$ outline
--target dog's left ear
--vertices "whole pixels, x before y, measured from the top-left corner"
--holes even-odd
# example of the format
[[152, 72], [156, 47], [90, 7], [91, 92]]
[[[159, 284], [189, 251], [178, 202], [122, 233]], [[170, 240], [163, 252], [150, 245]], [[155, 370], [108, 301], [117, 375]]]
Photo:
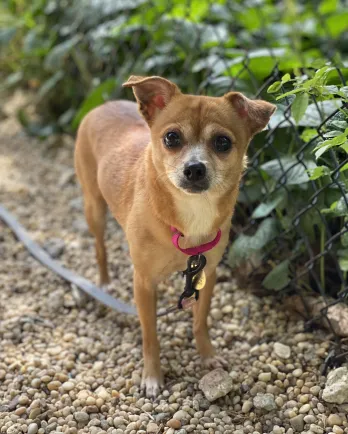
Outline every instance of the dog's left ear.
[[261, 100], [251, 100], [246, 97], [238, 92], [230, 92], [223, 96], [230, 102], [237, 113], [240, 117], [246, 121], [246, 124], [249, 128], [252, 136], [261, 131], [266, 127], [271, 117], [276, 110], [276, 106], [268, 102]]
[[123, 85], [123, 87], [131, 87], [139, 105], [139, 110], [147, 122], [151, 125], [159, 111], [163, 110], [167, 105], [175, 94], [179, 94], [180, 90], [175, 84], [168, 80], [158, 76], [147, 77], [135, 76], [131, 76]]

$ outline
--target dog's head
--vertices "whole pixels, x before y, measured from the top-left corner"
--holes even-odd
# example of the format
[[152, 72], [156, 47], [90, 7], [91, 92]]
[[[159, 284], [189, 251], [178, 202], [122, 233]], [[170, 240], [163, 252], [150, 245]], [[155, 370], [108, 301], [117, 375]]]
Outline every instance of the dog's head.
[[188, 194], [195, 194], [207, 191], [222, 193], [233, 186], [238, 184], [245, 165], [245, 157], [248, 145], [253, 136], [265, 128], [276, 108], [273, 104], [259, 100], [251, 100], [237, 92], [230, 92], [221, 97], [196, 96], [183, 94], [175, 84], [161, 77], [145, 77], [131, 76], [123, 86], [132, 88], [139, 105], [139, 110], [151, 129], [153, 152], [153, 159], [161, 180], [166, 180], [177, 188]]

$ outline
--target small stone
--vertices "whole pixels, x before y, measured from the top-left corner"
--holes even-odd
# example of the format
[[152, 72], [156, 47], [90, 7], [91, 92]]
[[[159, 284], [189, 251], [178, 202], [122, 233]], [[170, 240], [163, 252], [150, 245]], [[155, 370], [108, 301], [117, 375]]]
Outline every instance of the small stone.
[[26, 407], [20, 407], [16, 409], [14, 413], [15, 415], [20, 416], [24, 414], [25, 412], [26, 414]]
[[342, 424], [342, 420], [340, 416], [336, 414], [330, 414], [327, 419], [327, 423], [328, 425], [333, 427], [335, 425], [340, 425]]
[[157, 433], [159, 429], [158, 425], [154, 422], [149, 422], [147, 426], [147, 430], [146, 432], [151, 434], [155, 434]]
[[220, 309], [212, 309], [210, 313], [211, 317], [216, 320], [221, 320], [223, 318], [223, 314]]
[[304, 419], [305, 423], [311, 424], [315, 422], [316, 420], [315, 416], [311, 415], [307, 415], [303, 417], [305, 418]]
[[180, 421], [185, 422], [185, 423], [189, 421], [191, 417], [187, 412], [183, 410], [179, 410], [173, 415], [173, 419], [176, 419]]
[[319, 426], [315, 424], [311, 424], [310, 427], [310, 429], [313, 433], [318, 434], [323, 434], [324, 430], [324, 429]]
[[47, 384], [47, 388], [51, 391], [54, 390], [58, 390], [61, 385], [61, 382], [59, 381], [52, 381]]
[[40, 415], [41, 411], [41, 409], [39, 408], [34, 408], [29, 414], [29, 419], [33, 419], [32, 420], [36, 419], [36, 417]]
[[271, 373], [269, 372], [263, 372], [261, 373], [260, 373], [258, 377], [259, 381], [265, 382], [269, 382], [271, 379]]
[[146, 403], [141, 407], [144, 412], [151, 412], [153, 410], [153, 406], [152, 403]]
[[348, 367], [340, 367], [330, 372], [328, 375], [324, 390], [322, 396], [323, 400], [330, 403], [341, 404], [348, 402]]
[[125, 420], [121, 417], [115, 417], [113, 420], [114, 427], [117, 428], [122, 425], [125, 425]]
[[273, 348], [274, 352], [277, 356], [278, 357], [282, 359], [286, 359], [290, 358], [291, 352], [291, 351], [290, 347], [281, 343], [277, 342], [276, 341]]
[[295, 432], [302, 432], [304, 428], [304, 416], [301, 414], [290, 419], [290, 423], [292, 427]]
[[170, 428], [176, 429], [180, 429], [181, 428], [181, 424], [180, 420], [176, 419], [172, 418], [174, 419], [170, 419], [167, 423], [167, 426]]
[[302, 369], [295, 369], [292, 373], [293, 376], [297, 378], [301, 377], [303, 373]]
[[0, 369], [0, 380], [1, 380], [5, 379], [6, 373], [6, 371], [2, 369]]
[[83, 411], [79, 411], [74, 413], [74, 417], [77, 422], [83, 423], [87, 423], [89, 421], [89, 417], [87, 413]]
[[203, 377], [199, 382], [199, 387], [203, 392], [206, 398], [211, 402], [215, 400], [228, 394], [232, 390], [233, 386], [233, 381], [227, 372], [220, 368], [219, 368], [210, 372]]
[[111, 399], [111, 395], [110, 394], [105, 388], [101, 386], [96, 390], [96, 394], [105, 401], [109, 401]]
[[300, 414], [304, 414], [309, 412], [311, 408], [310, 404], [304, 404], [304, 405], [300, 407], [299, 412]]
[[282, 427], [280, 427], [277, 425], [276, 424], [273, 428], [273, 434], [282, 434], [283, 432], [281, 428]]
[[343, 434], [344, 432], [342, 428], [336, 425], [335, 424], [332, 430], [335, 434]]
[[315, 396], [318, 396], [320, 392], [321, 389], [320, 386], [314, 386], [310, 388], [310, 393]]
[[21, 405], [26, 405], [30, 402], [28, 397], [25, 395], [23, 395], [19, 397], [18, 403]]
[[37, 434], [38, 430], [38, 425], [35, 423], [31, 423], [28, 427], [28, 429], [27, 434]]
[[69, 381], [62, 383], [62, 387], [64, 391], [69, 391], [73, 390], [75, 386], [73, 382]]
[[268, 411], [276, 410], [277, 406], [274, 400], [274, 396], [273, 395], [268, 393], [262, 394], [263, 393], [258, 393], [253, 399], [253, 403], [255, 407], [256, 408]]
[[[317, 408], [320, 413], [325, 413], [326, 411], [326, 410], [323, 404], [319, 402], [317, 405]], [[313, 402], [313, 399], [312, 400]]]
[[252, 402], [248, 400], [243, 403], [242, 410], [243, 413], [249, 413], [253, 406], [253, 403]]

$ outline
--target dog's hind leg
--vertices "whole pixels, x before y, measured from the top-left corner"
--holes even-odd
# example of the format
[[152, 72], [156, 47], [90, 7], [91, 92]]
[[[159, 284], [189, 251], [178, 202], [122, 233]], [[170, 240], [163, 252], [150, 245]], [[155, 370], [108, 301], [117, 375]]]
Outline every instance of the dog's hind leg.
[[95, 236], [95, 242], [96, 254], [99, 270], [99, 282], [101, 286], [109, 283], [108, 269], [107, 264], [107, 256], [104, 238], [106, 223], [106, 217], [107, 205], [103, 197], [99, 193], [98, 195], [84, 194], [85, 206], [85, 213], [90, 232]]

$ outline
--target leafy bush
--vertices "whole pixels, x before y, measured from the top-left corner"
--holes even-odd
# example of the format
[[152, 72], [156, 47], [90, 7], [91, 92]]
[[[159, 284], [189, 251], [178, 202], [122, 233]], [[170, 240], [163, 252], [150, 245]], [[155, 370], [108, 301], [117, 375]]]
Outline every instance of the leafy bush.
[[[266, 0], [261, 2], [221, 0], [217, 1], [194, 0], [190, 2], [155, 0], [78, 0], [70, 3], [66, 0], [7, 0], [0, 8], [0, 43], [4, 48], [5, 54], [1, 69], [6, 76], [3, 87], [22, 84], [37, 90], [35, 104], [41, 115], [44, 135], [60, 129], [74, 130], [85, 113], [103, 100], [120, 94], [120, 84], [130, 73], [145, 74], [162, 74], [174, 80], [186, 91], [219, 95], [234, 87], [252, 96], [276, 66], [284, 72], [310, 65], [328, 49], [327, 34], [331, 34], [330, 50], [338, 46], [345, 51], [347, 43], [344, 37], [348, 13], [338, 1], [326, 0], [321, 2], [319, 9], [311, 2], [297, 2], [293, 1], [273, 2]], [[21, 119], [33, 133], [39, 132], [22, 113]]]
[[[252, 235], [241, 234], [233, 243], [230, 252], [230, 262], [232, 266], [238, 266], [248, 258], [256, 268], [268, 258], [269, 272], [262, 282], [267, 289], [281, 290], [294, 280], [306, 287], [309, 283], [320, 290], [328, 287], [334, 295], [346, 282], [346, 273], [348, 269], [348, 240], [347, 236], [348, 196], [348, 185], [346, 177], [348, 166], [348, 87], [342, 84], [328, 85], [332, 73], [337, 74], [337, 68], [327, 65], [315, 71], [308, 70], [292, 78], [290, 74], [286, 74], [268, 88], [268, 93], [279, 93], [277, 100], [289, 99], [288, 112], [283, 118], [295, 134], [297, 143], [287, 149], [283, 146], [286, 133], [281, 134], [281, 144], [274, 142], [270, 151], [262, 144], [262, 159], [267, 160], [261, 164], [259, 160], [253, 163], [241, 192], [240, 203], [248, 205], [253, 211], [248, 213], [251, 221], [262, 221]], [[310, 266], [316, 268], [320, 277], [318, 282], [308, 281], [308, 274], [304, 273]], [[339, 264], [339, 274], [335, 269]], [[266, 272], [264, 267], [262, 273]]]

